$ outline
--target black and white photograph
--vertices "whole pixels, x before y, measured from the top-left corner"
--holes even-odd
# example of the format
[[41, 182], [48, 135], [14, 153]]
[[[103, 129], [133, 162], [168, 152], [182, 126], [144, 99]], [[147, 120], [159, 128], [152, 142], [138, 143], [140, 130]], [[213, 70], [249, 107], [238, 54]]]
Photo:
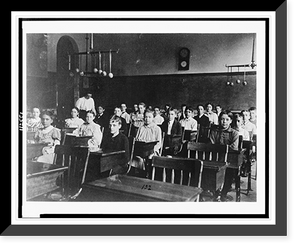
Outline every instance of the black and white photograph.
[[275, 107], [274, 61], [270, 59], [275, 50], [275, 26], [270, 24], [273, 20], [261, 14], [256, 16], [249, 14], [244, 17], [225, 14], [219, 16], [206, 14], [181, 18], [153, 16], [129, 18], [125, 15], [116, 17], [97, 13], [75, 16], [70, 13], [37, 17], [33, 14], [19, 20], [18, 25], [17, 54], [19, 70], [16, 78], [20, 81], [17, 90], [19, 160], [17, 166], [11, 170], [16, 192], [12, 202], [19, 207], [15, 214], [18, 222], [25, 219], [30, 224], [98, 224], [167, 224], [220, 225], [233, 224], [237, 225], [274, 224], [274, 218], [276, 186], [274, 160], [270, 155], [274, 155]]

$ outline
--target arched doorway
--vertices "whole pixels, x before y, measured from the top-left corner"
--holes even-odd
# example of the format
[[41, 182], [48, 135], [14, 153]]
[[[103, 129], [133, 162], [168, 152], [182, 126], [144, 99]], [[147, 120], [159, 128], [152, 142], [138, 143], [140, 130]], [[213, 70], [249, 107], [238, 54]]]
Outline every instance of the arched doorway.
[[[76, 75], [72, 77], [70, 76], [69, 65], [69, 55], [71, 55], [78, 52], [78, 47], [74, 39], [69, 36], [62, 36], [59, 40], [57, 44], [57, 81], [56, 102], [58, 123], [62, 126], [64, 119], [70, 115], [71, 109], [74, 105], [75, 98], [78, 98], [79, 84], [79, 80]], [[74, 60], [70, 62], [73, 64], [72, 67], [73, 68], [77, 67], [76, 62]]]

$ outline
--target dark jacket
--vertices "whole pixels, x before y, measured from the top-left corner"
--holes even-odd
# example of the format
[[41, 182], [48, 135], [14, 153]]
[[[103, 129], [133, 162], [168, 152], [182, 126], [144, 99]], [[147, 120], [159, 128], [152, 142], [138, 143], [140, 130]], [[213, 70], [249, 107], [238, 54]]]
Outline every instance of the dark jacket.
[[108, 133], [108, 132], [104, 134], [103, 139], [101, 145], [101, 147], [104, 153], [105, 152], [118, 151], [125, 150], [125, 156], [121, 163], [122, 164], [126, 165], [128, 162], [130, 158], [129, 147], [129, 143], [128, 139], [124, 134], [120, 133], [117, 136], [113, 137], [112, 137], [111, 133]]
[[[177, 136], [181, 136], [182, 134], [182, 128], [180, 122], [176, 120], [174, 120], [171, 130], [171, 135], [172, 137]], [[161, 126], [162, 131], [163, 133], [164, 131], [167, 136], [168, 126], [168, 120], [165, 120]]]
[[165, 120], [162, 125], [161, 128], [163, 133], [164, 132], [165, 134], [163, 148], [169, 147], [170, 149], [169, 153], [172, 154], [174, 154], [174, 150], [177, 150], [179, 147], [181, 143], [182, 131], [182, 127], [179, 121], [175, 119], [171, 128], [171, 135], [167, 135], [168, 127], [168, 120]]
[[109, 125], [109, 116], [104, 112], [102, 116], [101, 117], [98, 113], [96, 116], [94, 120], [94, 122], [100, 125], [102, 129], [103, 126], [105, 130], [107, 130]]

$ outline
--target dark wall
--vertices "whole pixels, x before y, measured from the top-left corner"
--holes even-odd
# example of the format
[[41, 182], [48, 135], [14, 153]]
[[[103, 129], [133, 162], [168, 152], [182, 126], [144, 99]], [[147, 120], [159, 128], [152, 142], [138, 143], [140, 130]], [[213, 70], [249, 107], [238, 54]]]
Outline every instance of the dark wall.
[[[183, 102], [194, 107], [200, 103], [205, 104], [209, 102], [220, 105], [227, 109], [236, 110], [247, 109], [252, 106], [256, 106], [256, 72], [249, 72], [246, 76], [247, 85], [237, 84], [235, 82], [234, 86], [227, 86], [226, 83], [228, 79], [227, 73], [171, 75], [132, 76], [125, 77], [115, 77], [111, 79], [107, 77], [97, 77], [89, 78], [89, 87], [92, 91], [96, 105], [103, 105], [107, 108], [111, 108], [124, 102], [130, 107], [134, 104], [142, 101], [149, 105], [158, 105], [162, 107], [168, 102], [177, 109]], [[231, 79], [234, 81], [239, 78], [243, 82], [243, 75], [235, 73]]]
[[54, 73], [48, 73], [48, 77], [44, 77], [28, 76], [27, 79], [27, 109], [31, 110], [32, 108], [36, 106], [41, 108], [42, 109], [53, 108], [57, 107], [55, 102], [56, 98], [56, 74]]

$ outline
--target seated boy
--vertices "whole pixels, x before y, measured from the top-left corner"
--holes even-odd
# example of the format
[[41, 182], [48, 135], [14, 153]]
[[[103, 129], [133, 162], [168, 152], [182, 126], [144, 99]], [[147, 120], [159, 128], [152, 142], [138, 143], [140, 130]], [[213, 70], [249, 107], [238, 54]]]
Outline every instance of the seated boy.
[[128, 126], [125, 119], [121, 117], [122, 112], [120, 107], [115, 107], [114, 112], [114, 116], [116, 116], [120, 118], [121, 122], [121, 126], [120, 131], [121, 129], [126, 136], [127, 136], [128, 132]]
[[112, 169], [110, 173], [111, 175], [116, 174], [125, 174], [127, 171], [127, 165], [129, 161], [129, 142], [127, 137], [122, 133], [120, 133], [120, 129], [122, 124], [121, 118], [115, 115], [110, 119], [109, 123], [109, 127], [110, 133], [105, 133], [105, 135], [103, 138], [102, 142], [101, 147], [104, 152], [113, 151], [118, 151], [125, 150], [125, 154], [124, 159], [119, 161], [117, 165]]
[[193, 117], [193, 108], [191, 107], [187, 107], [185, 110], [185, 114], [186, 118], [180, 120], [180, 123], [182, 127], [183, 127], [185, 131], [189, 131], [190, 132], [185, 132], [184, 139], [184, 141], [189, 140], [187, 141], [192, 141], [193, 139], [192, 133], [193, 134], [195, 135], [197, 132], [197, 122]]

